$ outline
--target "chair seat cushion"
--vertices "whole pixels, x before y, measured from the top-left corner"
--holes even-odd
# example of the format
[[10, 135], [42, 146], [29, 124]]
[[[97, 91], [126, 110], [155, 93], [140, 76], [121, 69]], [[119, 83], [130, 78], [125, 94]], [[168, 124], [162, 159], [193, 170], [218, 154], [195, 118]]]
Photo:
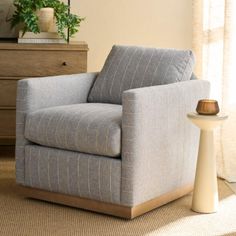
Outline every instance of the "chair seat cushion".
[[25, 136], [28, 140], [41, 145], [68, 150], [113, 157], [119, 157], [121, 148], [121, 126], [122, 106], [118, 105], [95, 103], [85, 103], [81, 104], [78, 104], [42, 109], [27, 115], [25, 129]]

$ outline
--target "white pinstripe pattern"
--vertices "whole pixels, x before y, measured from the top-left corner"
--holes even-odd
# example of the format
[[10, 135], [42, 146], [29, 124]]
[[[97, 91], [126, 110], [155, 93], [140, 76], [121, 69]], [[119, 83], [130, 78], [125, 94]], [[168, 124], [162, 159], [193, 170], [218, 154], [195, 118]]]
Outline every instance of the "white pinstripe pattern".
[[42, 114], [42, 117], [41, 115], [38, 123], [37, 133], [39, 134], [41, 132], [39, 130], [41, 129], [40, 124], [43, 118], [43, 117], [46, 113], [45, 110]]
[[[120, 147], [120, 126], [122, 111], [122, 107], [118, 105], [106, 104], [94, 104], [90, 103], [88, 104], [84, 104], [51, 108], [47, 110], [47, 116], [44, 111], [42, 111], [43, 119], [41, 116], [41, 112], [34, 113], [27, 118], [32, 121], [31, 127], [28, 127], [28, 121], [26, 126], [27, 132], [26, 137], [38, 144], [60, 148], [75, 151], [80, 151], [86, 153], [90, 153], [99, 155], [118, 156]], [[107, 136], [106, 138], [107, 126], [110, 130], [110, 137], [111, 137], [118, 141], [110, 143], [106, 142]], [[39, 120], [41, 121], [40, 128], [39, 127], [40, 133], [34, 131]], [[63, 108], [66, 112], [63, 116]], [[50, 123], [52, 127], [49, 127]]]
[[30, 186], [33, 187], [32, 180], [32, 178], [31, 167], [32, 169], [31, 164], [31, 157], [32, 159], [31, 154], [31, 150], [30, 148], [29, 155], [29, 160], [28, 169], [30, 181]]
[[110, 161], [109, 171], [110, 169], [109, 173], [109, 177], [110, 189], [109, 187], [110, 191], [110, 201], [113, 202], [112, 191], [112, 164]]
[[[90, 141], [88, 140], [90, 127], [94, 120], [94, 118], [95, 117], [91, 116], [89, 117], [88, 118], [89, 122], [88, 122], [86, 130], [87, 130], [86, 135], [87, 133], [86, 139], [86, 143], [87, 143]], [[89, 119], [90, 117], [90, 121]]]
[[[48, 132], [50, 129], [51, 125], [51, 121], [53, 117], [54, 116], [51, 116], [48, 123], [46, 130], [46, 139], [49, 145], [50, 143], [50, 141], [48, 137]], [[30, 127], [30, 126], [29, 125], [29, 127]]]
[[[67, 120], [66, 124], [67, 123], [65, 129], [64, 128], [65, 134], [65, 145], [68, 146], [69, 146], [68, 141], [67, 133], [68, 129], [66, 127], [69, 126], [71, 120], [72, 120], [73, 116], [70, 118], [72, 119], [68, 118], [67, 116], [66, 122]], [[67, 112], [68, 113], [66, 114], [71, 113], [78, 115], [76, 114], [81, 113], [80, 109], [79, 111], [77, 107], [74, 107], [73, 109], [73, 106], [71, 110]]]
[[91, 199], [91, 195], [90, 184], [90, 170], [89, 172], [90, 164], [90, 157], [88, 157], [88, 188], [89, 196]]
[[[98, 139], [97, 139], [100, 133], [99, 130], [100, 132], [100, 126], [97, 126], [96, 128], [96, 132], [95, 130], [96, 134], [95, 145], [97, 153], [99, 153], [100, 152], [98, 148]], [[92, 125], [90, 124], [97, 123], [95, 124], [100, 123], [96, 121], [93, 116], [89, 116], [93, 119], [92, 120], [91, 122], [88, 122], [87, 129], [87, 136], [86, 138], [88, 139], [86, 139], [88, 143], [89, 130], [89, 127]], [[102, 111], [96, 112], [96, 118], [100, 118], [100, 114], [102, 116], [104, 116], [104, 110], [100, 110]], [[111, 112], [107, 112], [106, 115], [113, 113], [115, 111], [109, 111]], [[104, 117], [103, 121], [105, 119]]]
[[[35, 145], [28, 145], [26, 148], [27, 152], [26, 157], [29, 161], [29, 150], [32, 150], [31, 158], [32, 156], [31, 171], [36, 171], [32, 168], [37, 168], [38, 160], [40, 160], [41, 179], [42, 183], [41, 188], [47, 190], [75, 196], [79, 196], [91, 199], [94, 199], [108, 202], [119, 203], [120, 199], [121, 161], [116, 159], [99, 156], [101, 157], [75, 152], [67, 151]], [[33, 175], [32, 187], [39, 188], [38, 179], [38, 175]], [[27, 174], [26, 179], [26, 185], [29, 186], [29, 178]], [[48, 176], [50, 176], [50, 180], [48, 181]], [[38, 155], [40, 149], [40, 157]], [[75, 172], [77, 175], [73, 176]], [[50, 167], [48, 167], [50, 161]]]
[[126, 48], [125, 51], [124, 51], [122, 56], [120, 56], [120, 59], [117, 66], [116, 73], [115, 71], [112, 79], [112, 83], [110, 88], [109, 91], [110, 97], [112, 93], [113, 83], [114, 85], [114, 80], [118, 71], [119, 71], [119, 67], [122, 61], [125, 56], [126, 52], [127, 54], [128, 48]]
[[[186, 64], [185, 68], [183, 72], [182, 78], [180, 79], [176, 79], [176, 81], [181, 81], [188, 80], [183, 77], [185, 76], [186, 78], [187, 74], [185, 72], [188, 67], [188, 64], [190, 64], [190, 60], [188, 60]], [[185, 62], [186, 59], [186, 57], [187, 59], [189, 55], [187, 54], [184, 59]], [[184, 78], [184, 79], [183, 80], [183, 78]]]
[[166, 76], [169, 71], [169, 69], [172, 64], [173, 60], [175, 56], [175, 54], [173, 54], [173, 55], [170, 62], [169, 63], [164, 76], [162, 82], [165, 81]]
[[101, 182], [100, 184], [101, 180], [101, 160], [99, 159], [98, 175], [98, 182], [99, 196], [99, 200], [102, 200], [101, 189]]
[[40, 170], [39, 162], [40, 158], [40, 148], [38, 151], [38, 159], [37, 157], [38, 161], [37, 163], [38, 177], [39, 186], [41, 189], [42, 184], [41, 183]]
[[51, 183], [50, 176], [50, 163], [49, 159], [50, 153], [48, 149], [47, 160], [48, 158], [47, 163], [47, 170], [48, 184], [50, 191], [52, 191]]
[[[107, 70], [103, 76], [103, 79], [100, 92], [100, 101], [102, 101], [102, 97], [104, 88], [105, 82], [107, 79], [106, 77], [111, 67], [112, 63], [115, 59], [114, 55], [110, 62], [110, 64], [107, 69]], [[118, 47], [117, 52], [118, 53], [120, 49]], [[96, 87], [96, 81], [95, 83], [95, 89]]]
[[165, 55], [167, 51], [165, 50], [164, 50], [160, 57], [159, 61], [154, 72], [154, 73], [152, 77], [152, 81], [150, 85], [151, 86], [153, 85], [155, 78], [156, 80], [156, 75], [158, 71], [159, 65], [161, 64], [163, 56]]
[[126, 65], [125, 71], [123, 75], [120, 83], [120, 87], [118, 96], [121, 97], [122, 93], [123, 81], [126, 75], [128, 67], [129, 67], [132, 61], [133, 57], [137, 51], [137, 48], [136, 48], [133, 53], [130, 57], [128, 63]]
[[[194, 150], [194, 148], [186, 146], [190, 138], [194, 138], [193, 132], [190, 136], [189, 126], [185, 126], [185, 120], [183, 119], [186, 115], [187, 110], [194, 106], [196, 100], [205, 93], [197, 86], [191, 86], [193, 82], [178, 83], [162, 86], [156, 86], [152, 88], [144, 88], [142, 92], [138, 89], [125, 93], [123, 100], [123, 106], [122, 129], [123, 133], [122, 140], [125, 144], [122, 148], [122, 178], [121, 202], [131, 205], [135, 205], [155, 197], [167, 190], [174, 189], [189, 180], [193, 179], [189, 173], [186, 174], [183, 164], [185, 161], [191, 167], [190, 157], [194, 159], [193, 153], [189, 156], [189, 150], [187, 153], [185, 148]], [[185, 147], [176, 149], [176, 145], [182, 147], [180, 143], [184, 143]], [[188, 95], [190, 91], [194, 95], [195, 99]], [[159, 187], [157, 191], [155, 183], [159, 183]], [[165, 111], [166, 116], [159, 115]], [[174, 58], [169, 62], [172, 66]], [[147, 139], [149, 141], [148, 146], [145, 145]], [[154, 117], [159, 122], [153, 122]], [[166, 181], [162, 183], [163, 175]], [[161, 173], [162, 178], [156, 173]], [[144, 132], [138, 132], [141, 130], [147, 130]], [[137, 132], [139, 136], [137, 141]], [[138, 148], [141, 143], [141, 149]], [[139, 166], [142, 168], [134, 168]], [[171, 115], [174, 111], [174, 116]]]
[[[102, 159], [106, 161], [105, 163], [106, 165], [109, 164], [109, 170], [104, 170], [104, 174], [103, 171], [101, 174], [101, 167], [100, 158], [99, 160], [99, 164], [98, 168], [99, 176], [99, 196], [101, 200], [102, 198], [102, 194], [107, 192], [110, 191], [111, 200], [113, 201], [112, 197], [115, 195], [112, 195], [112, 191], [115, 192], [115, 189], [116, 187], [113, 188], [113, 182], [111, 182], [118, 176], [115, 176], [113, 174], [113, 167], [116, 168], [118, 168], [114, 165], [116, 164], [112, 165], [112, 162], [108, 162], [107, 161], [106, 159]], [[131, 151], [130, 152], [126, 152], [124, 151], [125, 154], [123, 155], [122, 153], [122, 157], [123, 159], [126, 154], [125, 160], [122, 160], [123, 165], [122, 170], [123, 171], [130, 169], [127, 171], [130, 171], [132, 164], [133, 164], [137, 165], [139, 160], [142, 160], [142, 157], [140, 156], [134, 160], [134, 156], [132, 156], [132, 153], [138, 153], [137, 150], [132, 149], [133, 146], [131, 145], [135, 145], [135, 139], [126, 139], [124, 137], [123, 141], [125, 140], [125, 142], [129, 140], [130, 140], [130, 145], [129, 143], [127, 146], [129, 150], [130, 147]], [[127, 186], [131, 186], [134, 187], [139, 186], [137, 187], [138, 191], [144, 184], [143, 179], [140, 179], [140, 183], [142, 184], [138, 184], [137, 185], [137, 180], [131, 179], [126, 178], [126, 176], [122, 176], [121, 179], [126, 179], [124, 183], [125, 188], [127, 188]], [[153, 90], [147, 90], [147, 94], [144, 96], [148, 96], [151, 94], [152, 99], [149, 99], [150, 103], [147, 107], [152, 105], [158, 102], [158, 100], [153, 98], [155, 98], [155, 91]], [[132, 200], [132, 196], [131, 196], [133, 189], [131, 190], [124, 189], [123, 193], [124, 192], [127, 192], [131, 194], [129, 195], [127, 194], [127, 200], [121, 199], [128, 202], [135, 201], [140, 197], [136, 196]], [[46, 162], [39, 162], [40, 159], [39, 156], [42, 158], [45, 158], [45, 152], [43, 153], [41, 157], [40, 151], [37, 153], [35, 154], [38, 156], [38, 160], [37, 158], [38, 164], [37, 168], [41, 169], [46, 167], [38, 165], [44, 163]], [[108, 178], [108, 174], [109, 176], [110, 185], [108, 186], [103, 186], [103, 182], [101, 185], [101, 182], [104, 177]], [[58, 176], [57, 174], [58, 180], [58, 189], [60, 189], [60, 181], [59, 176], [60, 178], [59, 169], [59, 165], [58, 160], [60, 160], [61, 159], [57, 158]], [[152, 163], [150, 159], [148, 164], [150, 167], [146, 168], [146, 162], [143, 161], [140, 163], [144, 165], [144, 170], [152, 168], [151, 167], [150, 163], [151, 165]], [[92, 166], [92, 161], [94, 157], [90, 156], [88, 157], [90, 158], [88, 161], [88, 170], [89, 172], [89, 167], [90, 163]], [[140, 106], [143, 108], [144, 108], [146, 107], [146, 99], [143, 99], [144, 100], [142, 104], [137, 104]], [[89, 178], [88, 177], [88, 182], [89, 188], [91, 187], [90, 184], [91, 178], [90, 178], [92, 174], [88, 172]], [[150, 109], [152, 110], [147, 111], [148, 112], [144, 115], [148, 114], [151, 116], [150, 114], [154, 114], [152, 113], [155, 112], [155, 109]], [[139, 113], [134, 112], [134, 115], [140, 117], [141, 114]], [[83, 165], [85, 160], [87, 159], [83, 156], [81, 157], [83, 157], [81, 161], [83, 161]], [[124, 132], [131, 132], [133, 131], [128, 129]], [[38, 175], [39, 181], [40, 183], [40, 170]], [[62, 156], [67, 154], [63, 154], [65, 153], [67, 153], [62, 151], [58, 153], [63, 153]], [[136, 181], [133, 186], [131, 184], [132, 181]], [[149, 196], [153, 193], [151, 192], [152, 193], [147, 193], [147, 196]], [[162, 98], [162, 102], [166, 102], [166, 100]], [[138, 155], [142, 155], [140, 153], [144, 154], [143, 153], [141, 150]], [[145, 119], [147, 119], [150, 117], [146, 116], [145, 115]], [[61, 166], [62, 169], [63, 167], [63, 172], [61, 173], [64, 173], [64, 167]], [[141, 102], [142, 98], [141, 100], [139, 97], [139, 102]], [[125, 125], [122, 127], [130, 127]], [[26, 113], [24, 112], [25, 113], [23, 113], [19, 115], [23, 115]], [[50, 170], [48, 167], [48, 171], [53, 171], [51, 170]], [[78, 183], [79, 188], [80, 187], [80, 183]], [[31, 161], [33, 162], [35, 160], [30, 160], [31, 163]], [[164, 78], [167, 75], [166, 72]], [[139, 111], [139, 107], [134, 109], [138, 109]], [[30, 176], [33, 176], [31, 172]], [[145, 177], [145, 175], [143, 176], [139, 175], [142, 177]], [[76, 165], [79, 170], [78, 166], [80, 165]], [[134, 169], [135, 168], [131, 168], [133, 169], [136, 171], [138, 171]], [[114, 172], [118, 170], [116, 169], [115, 169]], [[22, 120], [19, 120], [19, 124], [20, 122]], [[172, 58], [171, 63], [173, 59], [174, 58]], [[134, 143], [131, 144], [131, 141], [132, 142]], [[39, 149], [42, 147], [38, 147]], [[53, 148], [50, 150], [54, 150]], [[84, 155], [86, 154], [82, 154], [80, 155]], [[185, 91], [189, 91], [189, 88], [188, 90]], [[28, 165], [32, 165], [32, 162], [31, 164]], [[113, 176], [115, 177], [114, 178], [113, 180]], [[176, 87], [177, 89], [179, 88], [177, 87]], [[31, 107], [33, 107], [32, 104]], [[35, 107], [37, 107], [36, 104]], [[145, 112], [146, 110], [144, 109], [144, 110]], [[15, 158], [18, 159], [18, 157]], [[117, 163], [115, 162], [113, 162], [113, 163]], [[142, 192], [141, 196], [143, 194]], [[124, 115], [125, 117], [125, 112]], [[144, 142], [145, 144], [145, 139]], [[25, 149], [20, 149], [23, 150]], [[91, 159], [91, 164], [90, 162]], [[79, 177], [79, 172], [78, 175]], [[105, 177], [104, 175], [105, 172]], [[37, 180], [37, 175], [36, 178]], [[65, 177], [64, 175], [63, 178]], [[102, 190], [101, 188], [102, 186]]]
[[108, 144], [109, 136], [111, 125], [108, 125], [107, 129], [106, 130], [105, 141], [106, 139], [105, 144], [105, 152], [108, 153]]
[[153, 50], [150, 58], [147, 64], [144, 72], [143, 79], [142, 78], [141, 83], [139, 87], [143, 87], [143, 84], [147, 70], [149, 66], [154, 54], [156, 51], [157, 50]]
[[145, 51], [143, 49], [142, 54], [143, 55], [141, 55], [137, 64], [133, 73], [133, 74], [130, 86], [129, 85], [129, 89], [133, 88], [133, 82], [137, 72], [139, 66]]
[[59, 140], [58, 142], [58, 137], [57, 133], [58, 131], [58, 127], [60, 124], [64, 116], [62, 115], [61, 115], [58, 122], [57, 123], [55, 130], [55, 137], [56, 145], [59, 146], [60, 144]]
[[108, 126], [106, 132], [105, 141], [106, 139], [105, 144], [105, 152], [107, 152], [108, 146], [108, 140], [110, 128], [110, 126]]
[[[59, 158], [56, 159], [57, 163], [57, 179], [58, 191], [60, 191], [60, 177], [59, 164]], [[57, 155], [60, 156], [60, 154]], [[58, 152], [59, 152], [59, 151], [58, 150]]]
[[[27, 94], [27, 92], [24, 84], [23, 86], [18, 85], [17, 92], [17, 105], [16, 103], [17, 108], [16, 113], [16, 159], [15, 157], [16, 163], [16, 180], [18, 183], [25, 184], [25, 164], [24, 157], [25, 153], [24, 146], [22, 146], [22, 144], [24, 145], [29, 144], [29, 140], [28, 142], [24, 137], [24, 125], [25, 115], [28, 110], [28, 109], [25, 97]], [[31, 179], [32, 177], [32, 173], [30, 173]], [[31, 183], [32, 185], [32, 180]]]
[[[96, 133], [95, 146], [98, 154], [100, 152], [98, 142], [98, 137], [100, 133], [99, 125], [98, 127], [97, 125]], [[106, 115], [112, 114], [114, 112], [112, 111], [108, 112], [107, 111]], [[106, 149], [106, 151], [104, 152], [108, 153], [107, 150], [107, 142], [105, 147]], [[108, 129], [108, 133], [109, 131], [110, 126], [108, 126], [107, 131]], [[107, 138], [105, 135], [105, 140]]]
[[[80, 123], [82, 120], [84, 118], [88, 116], [91, 116], [89, 115], [95, 113], [98, 111], [90, 110], [92, 111], [87, 111], [89, 112], [85, 113], [82, 115], [81, 116], [76, 127], [76, 130], [80, 129], [79, 128]], [[76, 137], [75, 135], [74, 146], [78, 148], [76, 140], [78, 140], [80, 134], [78, 132]]]
[[98, 139], [99, 132], [97, 128], [95, 132], [96, 132], [95, 140], [95, 144], [96, 152], [99, 153]]
[[[64, 114], [61, 114], [62, 120], [60, 117], [60, 121], [61, 123], [59, 124], [63, 124], [66, 118], [66, 114], [69, 112], [67, 111], [66, 110]], [[64, 138], [62, 136], [58, 135], [59, 143], [59, 145], [60, 147], [62, 142], [63, 143], [62, 139], [59, 139], [59, 137], [62, 138]]]
[[80, 154], [78, 154], [77, 165], [77, 185], [78, 195], [81, 196], [80, 189], [80, 176], [79, 178], [80, 172], [80, 163], [79, 165], [80, 159]]
[[[76, 107], [72, 108], [72, 110], [68, 111], [64, 109], [63, 113], [64, 111], [64, 113], [60, 115], [58, 122], [57, 120], [57, 124], [56, 126], [54, 135], [56, 144], [56, 146], [60, 146], [61, 144], [58, 140], [58, 134], [57, 136], [58, 130], [58, 126], [62, 123], [62, 119], [63, 120], [65, 115], [69, 113], [73, 112], [75, 111], [72, 111], [77, 108]], [[51, 116], [50, 119], [48, 126], [47, 124], [47, 129], [45, 130], [50, 130], [49, 128], [51, 123], [51, 119], [54, 118], [55, 118], [55, 116]], [[47, 133], [46, 135], [48, 136]], [[66, 142], [66, 137], [65, 140]], [[58, 115], [59, 117], [59, 114]], [[49, 140], [48, 141], [49, 143]]]
[[[24, 141], [25, 137], [25, 132], [28, 132], [28, 130], [24, 130], [25, 128], [26, 127], [22, 127], [23, 131], [22, 133], [23, 139]], [[28, 126], [31, 127], [31, 119], [29, 119], [28, 122]], [[38, 130], [40, 128], [38, 125]], [[19, 128], [19, 127], [20, 126], [16, 127]], [[24, 125], [25, 125], [25, 124], [24, 123]]]
[[[110, 53], [103, 68], [94, 85], [89, 96], [89, 102], [104, 102], [117, 104], [121, 104], [122, 95], [124, 90], [127, 90], [145, 86], [145, 87], [164, 83], [165, 84], [176, 82], [176, 78], [180, 76], [183, 73], [190, 77], [193, 66], [193, 61], [191, 52], [187, 50], [184, 51], [171, 49], [143, 48], [145, 47], [116, 46], [115, 45]], [[168, 77], [165, 81], [161, 81], [171, 59], [172, 55], [176, 55], [175, 66]], [[182, 70], [186, 63], [182, 60], [186, 55], [189, 62], [186, 72]], [[127, 78], [127, 72], [129, 72], [129, 76]], [[138, 55], [136, 52], [137, 49]]]
[[[24, 128], [25, 120], [26, 116], [32, 112], [48, 107], [64, 105], [83, 102], [86, 102], [87, 96], [97, 74], [95, 73], [88, 73], [86, 74], [59, 76], [52, 77], [39, 79], [40, 78], [25, 79], [18, 82], [16, 105], [16, 117], [17, 121], [16, 136], [16, 181], [21, 184], [25, 184], [25, 160], [24, 162], [25, 155], [24, 150], [18, 148], [19, 143], [24, 145], [32, 143], [27, 141], [24, 136], [25, 129]], [[21, 122], [23, 123], [22, 127], [19, 127]]]
[[70, 187], [70, 172], [69, 168], [70, 164], [69, 166], [70, 160], [70, 156], [68, 156], [66, 160], [67, 162], [67, 190], [68, 194], [71, 192]]

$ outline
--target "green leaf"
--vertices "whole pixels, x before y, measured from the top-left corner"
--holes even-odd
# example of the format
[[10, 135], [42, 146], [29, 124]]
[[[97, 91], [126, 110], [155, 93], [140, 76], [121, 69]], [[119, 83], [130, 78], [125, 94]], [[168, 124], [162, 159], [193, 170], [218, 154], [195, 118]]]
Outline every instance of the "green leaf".
[[80, 26], [81, 22], [85, 20], [85, 18], [69, 13], [69, 6], [59, 0], [14, 0], [14, 5], [16, 9], [11, 19], [11, 27], [14, 27], [19, 24], [23, 24], [24, 28], [23, 29], [23, 34], [28, 31], [35, 33], [39, 33], [40, 31], [38, 24], [38, 18], [35, 12], [40, 9], [44, 7], [50, 7], [54, 8], [54, 13], [56, 20], [56, 24], [58, 28], [58, 34], [66, 40], [68, 40], [64, 30], [68, 30], [70, 38], [77, 32]]

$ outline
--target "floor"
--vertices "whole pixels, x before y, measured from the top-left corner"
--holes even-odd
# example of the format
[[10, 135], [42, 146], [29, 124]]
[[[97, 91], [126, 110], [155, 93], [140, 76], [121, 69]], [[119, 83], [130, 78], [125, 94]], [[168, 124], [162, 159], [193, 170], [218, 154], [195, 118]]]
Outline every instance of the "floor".
[[225, 235], [230, 236], [236, 235], [236, 196], [226, 184], [222, 180], [218, 180], [220, 196], [220, 207], [218, 212], [214, 214], [198, 214], [190, 210], [192, 196], [191, 194], [144, 215], [131, 221], [124, 220], [113, 217], [103, 215], [63, 206], [44, 202], [25, 198], [18, 187], [15, 183], [14, 166], [14, 158], [0, 157], [0, 236], [23, 235], [59, 235], [64, 236], [71, 235], [92, 236], [100, 235], [104, 236], [109, 235], [119, 236], [132, 235], [136, 236], [145, 235], [192, 236]]

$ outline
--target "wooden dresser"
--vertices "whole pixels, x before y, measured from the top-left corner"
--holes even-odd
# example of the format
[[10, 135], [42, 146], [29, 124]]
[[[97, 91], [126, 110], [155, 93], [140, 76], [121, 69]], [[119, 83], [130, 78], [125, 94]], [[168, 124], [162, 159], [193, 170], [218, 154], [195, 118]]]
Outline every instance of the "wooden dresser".
[[15, 145], [15, 124], [16, 94], [17, 82], [19, 79], [26, 78], [47, 76], [69, 74], [82, 73], [87, 71], [87, 55], [88, 47], [86, 43], [82, 42], [70, 44], [30, 44], [4, 43], [0, 43], [0, 145]]

